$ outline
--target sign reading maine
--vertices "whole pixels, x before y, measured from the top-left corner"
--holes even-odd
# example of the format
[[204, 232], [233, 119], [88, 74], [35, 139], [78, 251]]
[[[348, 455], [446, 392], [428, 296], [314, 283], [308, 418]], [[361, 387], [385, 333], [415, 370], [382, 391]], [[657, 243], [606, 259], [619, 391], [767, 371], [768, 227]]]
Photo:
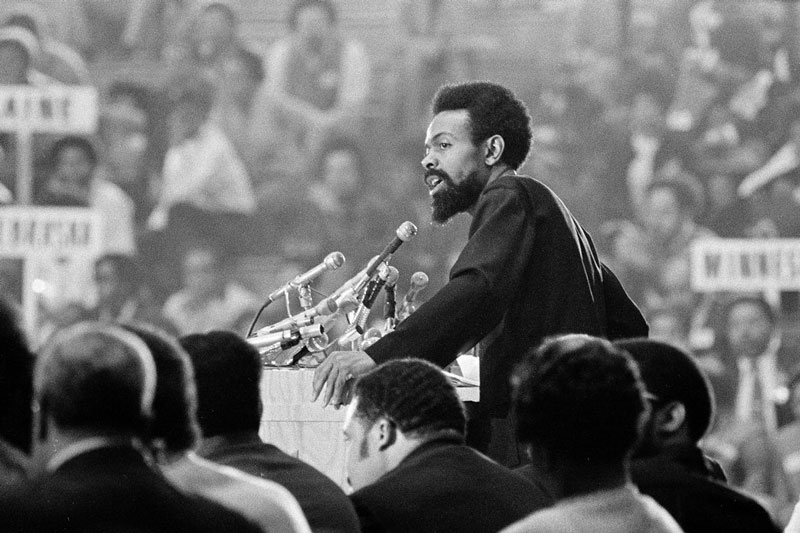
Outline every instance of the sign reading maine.
[[10, 132], [27, 131], [34, 133], [62, 133], [89, 134], [95, 131], [98, 118], [98, 96], [95, 88], [82, 86], [49, 86], [39, 87], [19, 85], [0, 85], [0, 131]]
[[692, 287], [699, 292], [725, 291], [800, 290], [800, 239], [769, 239], [761, 240], [739, 239], [704, 239], [694, 243], [692, 250]]
[[0, 256], [11, 257], [23, 257], [35, 254], [96, 254], [100, 246], [99, 223], [99, 215], [93, 210], [86, 208], [38, 207], [1, 207], [0, 212]]

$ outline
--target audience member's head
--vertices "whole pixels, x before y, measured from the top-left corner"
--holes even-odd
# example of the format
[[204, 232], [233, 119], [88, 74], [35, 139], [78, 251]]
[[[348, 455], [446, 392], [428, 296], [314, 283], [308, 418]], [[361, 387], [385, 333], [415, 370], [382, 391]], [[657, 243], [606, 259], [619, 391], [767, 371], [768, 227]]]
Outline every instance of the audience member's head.
[[432, 439], [447, 436], [463, 442], [466, 422], [463, 406], [454, 386], [439, 368], [426, 361], [411, 359], [386, 362], [359, 378], [355, 385], [352, 402], [349, 406], [343, 429], [345, 438], [348, 442], [347, 469], [350, 483], [356, 490], [372, 483], [394, 468], [417, 446]]
[[634, 363], [626, 353], [605, 340], [584, 335], [568, 335], [547, 340], [537, 349], [530, 352], [514, 373], [514, 408], [518, 423], [517, 436], [522, 443], [529, 445], [536, 460], [544, 457], [545, 467], [560, 468], [581, 465], [587, 469], [605, 465], [622, 467], [637, 441], [647, 412], [643, 386]]
[[38, 357], [34, 371], [34, 397], [39, 418], [37, 426], [40, 439], [47, 439], [52, 428], [60, 434], [71, 433], [88, 436], [105, 434], [144, 437], [151, 419], [156, 385], [156, 370], [150, 350], [139, 337], [119, 327], [89, 322], [82, 322], [57, 332], [49, 341]]
[[16, 310], [5, 300], [0, 298], [0, 344], [3, 348], [0, 357], [0, 439], [27, 453], [31, 445], [31, 410], [34, 355], [30, 352]]
[[636, 455], [645, 456], [659, 454], [666, 446], [695, 444], [703, 437], [711, 425], [714, 409], [713, 393], [708, 380], [690, 354], [685, 351], [667, 343], [648, 339], [629, 339], [615, 342], [615, 346], [626, 351], [638, 365], [641, 377], [647, 390], [651, 411], [649, 420], [645, 427]]
[[311, 50], [317, 52], [333, 27], [337, 24], [337, 15], [335, 7], [329, 0], [296, 0], [292, 5], [289, 12], [288, 21], [289, 26]]
[[127, 300], [135, 295], [140, 283], [140, 272], [138, 263], [133, 256], [121, 254], [105, 254], [95, 261], [94, 275], [99, 307], [116, 307], [123, 304]]
[[214, 331], [204, 334], [192, 334], [180, 338], [180, 342], [193, 363], [198, 399], [197, 417], [204, 437], [211, 437], [224, 434], [258, 431], [261, 418], [260, 382], [261, 374], [261, 359], [256, 349], [235, 333], [224, 331]]
[[188, 80], [184, 86], [178, 88], [172, 99], [172, 108], [169, 118], [170, 140], [173, 145], [178, 144], [197, 135], [202, 125], [207, 121], [214, 102], [214, 88], [209, 84], [201, 80]]
[[39, 44], [36, 35], [27, 29], [20, 26], [5, 26], [0, 29], [0, 85], [14, 85], [25, 84], [29, 83], [28, 74], [34, 59], [39, 54]]
[[47, 184], [47, 190], [51, 199], [50, 203], [56, 203], [60, 205], [87, 205], [90, 186], [97, 163], [97, 153], [92, 142], [84, 137], [76, 136], [67, 136], [59, 139], [54, 143], [50, 150], [49, 161], [51, 168], [51, 177]]
[[176, 340], [164, 332], [141, 325], [124, 325], [123, 328], [138, 336], [147, 346], [153, 358], [157, 374], [157, 379], [153, 405], [153, 417], [150, 429], [150, 443], [156, 456], [161, 460], [168, 460], [172, 456], [181, 456], [196, 445], [200, 432], [196, 420], [197, 397], [191, 361], [186, 353]]
[[223, 254], [220, 248], [211, 244], [198, 244], [187, 247], [184, 253], [182, 263], [184, 289], [196, 299], [201, 300], [216, 297], [223, 291], [227, 281], [225, 273], [229, 266], [228, 259]]
[[648, 216], [646, 222], [653, 234], [659, 238], [665, 240], [674, 237], [682, 228], [684, 224], [692, 219], [696, 204], [696, 198], [690, 186], [680, 180], [672, 179], [659, 179], [648, 185], [646, 203]]
[[202, 61], [209, 62], [213, 61], [233, 46], [236, 42], [238, 23], [237, 16], [231, 5], [225, 1], [207, 2], [198, 15], [192, 36], [197, 55]]
[[736, 297], [725, 306], [722, 313], [722, 336], [720, 340], [720, 346], [726, 357], [735, 358], [743, 357], [754, 358], [765, 352], [777, 330], [775, 309], [760, 295], [751, 295], [747, 294]]
[[262, 59], [255, 53], [243, 47], [238, 47], [232, 58], [225, 63], [225, 77], [221, 82], [220, 93], [228, 94], [232, 101], [247, 111], [252, 104], [256, 95], [266, 76]]

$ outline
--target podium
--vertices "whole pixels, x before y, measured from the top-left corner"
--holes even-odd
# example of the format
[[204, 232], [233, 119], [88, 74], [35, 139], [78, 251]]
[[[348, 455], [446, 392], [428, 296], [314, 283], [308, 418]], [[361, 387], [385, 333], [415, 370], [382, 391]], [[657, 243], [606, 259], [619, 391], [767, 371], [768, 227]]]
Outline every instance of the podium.
[[[346, 449], [342, 433], [345, 408], [336, 409], [332, 407], [323, 408], [320, 400], [311, 404], [314, 369], [265, 367], [263, 372], [260, 386], [263, 409], [259, 434], [262, 441], [273, 444], [285, 452], [310, 464], [332, 479], [343, 488], [347, 488], [345, 462]], [[478, 401], [479, 387], [457, 387], [460, 396], [463, 401]]]

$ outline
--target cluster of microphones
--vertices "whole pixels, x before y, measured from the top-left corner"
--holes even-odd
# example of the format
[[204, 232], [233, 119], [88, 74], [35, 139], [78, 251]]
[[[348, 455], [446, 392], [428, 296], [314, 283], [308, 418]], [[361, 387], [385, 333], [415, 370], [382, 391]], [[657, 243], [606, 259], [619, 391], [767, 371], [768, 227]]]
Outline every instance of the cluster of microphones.
[[[398, 269], [388, 264], [398, 248], [417, 234], [417, 227], [407, 220], [397, 228], [395, 238], [358, 273], [328, 296], [314, 305], [310, 284], [323, 273], [341, 268], [345, 261], [344, 255], [339, 251], [328, 254], [320, 264], [297, 276], [269, 294], [265, 303], [256, 315], [247, 334], [247, 341], [258, 349], [265, 363], [274, 366], [288, 366], [296, 363], [306, 355], [322, 353], [329, 349], [364, 349], [389, 332], [416, 310], [418, 293], [428, 285], [428, 276], [420, 271], [411, 276], [409, 289], [398, 304], [397, 297]], [[279, 299], [285, 299], [288, 317], [253, 332], [257, 319], [267, 306]], [[368, 320], [374, 304], [383, 291], [384, 296], [383, 319], [380, 327], [368, 327]], [[347, 329], [335, 339], [330, 339], [325, 329], [345, 317]], [[291, 314], [290, 296], [296, 293], [303, 311]]]

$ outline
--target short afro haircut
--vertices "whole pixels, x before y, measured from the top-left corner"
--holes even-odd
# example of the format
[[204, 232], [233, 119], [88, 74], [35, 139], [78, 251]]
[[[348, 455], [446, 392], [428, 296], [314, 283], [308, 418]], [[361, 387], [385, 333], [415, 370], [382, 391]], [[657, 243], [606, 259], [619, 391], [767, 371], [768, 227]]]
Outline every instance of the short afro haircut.
[[699, 441], [709, 429], [714, 413], [714, 399], [712, 389], [707, 378], [689, 353], [665, 342], [642, 338], [621, 340], [614, 343], [618, 347], [626, 351], [636, 362], [647, 391], [654, 396], [660, 405], [678, 401], [686, 407], [687, 422], [690, 438], [695, 442]]
[[517, 420], [517, 436], [521, 442], [537, 445], [568, 460], [579, 462], [610, 463], [623, 460], [628, 457], [638, 440], [648, 409], [638, 371], [630, 356], [606, 340], [584, 335], [567, 335], [546, 340], [539, 348], [530, 351], [514, 372], [514, 409]]
[[198, 399], [197, 418], [204, 437], [209, 437], [237, 432], [258, 431], [261, 420], [262, 407], [260, 389], [262, 370], [261, 358], [257, 350], [240, 336], [228, 331], [211, 331], [204, 334], [191, 334], [180, 338], [179, 342], [189, 355], [194, 368]]
[[359, 399], [355, 415], [371, 425], [381, 417], [387, 418], [396, 424], [403, 434], [421, 438], [447, 431], [463, 436], [465, 432], [466, 421], [464, 408], [454, 386], [439, 368], [426, 361], [418, 359], [402, 359], [385, 363], [359, 378], [355, 386], [354, 396]]
[[444, 111], [467, 110], [470, 118], [473, 144], [477, 145], [494, 135], [500, 135], [506, 144], [500, 160], [515, 170], [519, 169], [528, 157], [532, 140], [531, 119], [526, 105], [507, 88], [490, 82], [469, 82], [460, 84], [442, 86], [434, 97], [432, 108], [434, 115]]

